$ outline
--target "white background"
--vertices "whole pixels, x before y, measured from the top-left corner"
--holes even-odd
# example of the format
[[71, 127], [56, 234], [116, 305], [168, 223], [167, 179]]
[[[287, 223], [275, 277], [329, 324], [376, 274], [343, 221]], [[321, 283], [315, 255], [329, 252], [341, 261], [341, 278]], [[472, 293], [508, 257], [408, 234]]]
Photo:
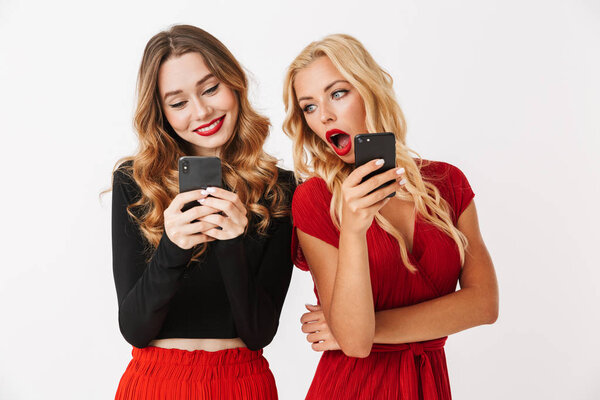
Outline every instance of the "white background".
[[[379, 1], [211, 2], [122, 1], [88, 2], [0, 0], [0, 149], [2, 237], [0, 284], [0, 399], [110, 399], [130, 358], [130, 348], [119, 333], [110, 252], [110, 194], [99, 200], [99, 192], [109, 186], [111, 170], [116, 160], [135, 151], [132, 121], [136, 74], [145, 44], [152, 35], [174, 23], [189, 23], [202, 27], [223, 41], [253, 75], [253, 101], [274, 126], [266, 148], [291, 168], [291, 142], [282, 134], [282, 84], [285, 67], [306, 44], [330, 33], [344, 32], [356, 36], [394, 77], [398, 98], [408, 120], [408, 144], [425, 158], [452, 162], [464, 171], [475, 190], [483, 234], [495, 263], [502, 292], [498, 323], [450, 336], [446, 348], [452, 388], [455, 399], [600, 399], [600, 352], [597, 339], [600, 326], [599, 218], [598, 203], [600, 176], [600, 2], [590, 1]], [[304, 398], [318, 360], [300, 332], [299, 318], [306, 302], [315, 302], [309, 275], [296, 269], [282, 315], [279, 332], [265, 352], [276, 378], [282, 400]]]

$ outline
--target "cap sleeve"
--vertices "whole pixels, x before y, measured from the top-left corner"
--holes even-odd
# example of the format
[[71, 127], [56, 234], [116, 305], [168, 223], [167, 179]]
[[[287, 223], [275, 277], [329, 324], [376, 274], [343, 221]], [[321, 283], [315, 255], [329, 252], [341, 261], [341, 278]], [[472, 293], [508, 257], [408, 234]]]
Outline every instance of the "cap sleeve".
[[450, 188], [449, 192], [451, 199], [451, 205], [454, 211], [454, 223], [456, 224], [461, 214], [469, 205], [474, 197], [474, 193], [464, 173], [458, 168], [448, 163], [448, 170], [449, 184]]
[[441, 195], [451, 208], [451, 215], [453, 223], [456, 225], [461, 214], [468, 206], [474, 197], [474, 193], [464, 173], [458, 168], [453, 165], [444, 162], [424, 160], [421, 172], [423, 178], [436, 186], [440, 192]]
[[311, 178], [297, 187], [292, 202], [293, 231], [292, 236], [292, 246], [291, 251], [294, 264], [299, 268], [308, 272], [309, 267], [304, 257], [298, 239], [296, 229], [299, 229], [305, 233], [323, 241], [337, 248], [339, 245], [339, 231], [332, 222], [329, 211], [330, 210], [331, 194], [328, 190], [325, 182], [319, 178]]

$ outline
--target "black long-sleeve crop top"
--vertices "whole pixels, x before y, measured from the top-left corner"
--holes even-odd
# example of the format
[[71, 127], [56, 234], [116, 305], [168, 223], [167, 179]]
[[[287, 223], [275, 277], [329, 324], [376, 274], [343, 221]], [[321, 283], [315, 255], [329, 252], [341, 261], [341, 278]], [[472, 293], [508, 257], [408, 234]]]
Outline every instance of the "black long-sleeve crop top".
[[[230, 240], [219, 240], [209, 243], [207, 250], [200, 260], [189, 263], [193, 250], [182, 250], [164, 234], [148, 262], [148, 244], [137, 225], [127, 212], [127, 206], [141, 197], [141, 190], [126, 170], [130, 165], [123, 164], [113, 175], [112, 222], [113, 271], [119, 306], [119, 325], [124, 338], [136, 348], [146, 347], [153, 339], [170, 338], [241, 338], [249, 349], [256, 350], [264, 347], [271, 342], [277, 330], [280, 314], [292, 274], [291, 250], [292, 217], [273, 219], [266, 236], [259, 235], [251, 224], [246, 234]], [[292, 172], [279, 169], [278, 183], [283, 187], [289, 204], [295, 187]]]

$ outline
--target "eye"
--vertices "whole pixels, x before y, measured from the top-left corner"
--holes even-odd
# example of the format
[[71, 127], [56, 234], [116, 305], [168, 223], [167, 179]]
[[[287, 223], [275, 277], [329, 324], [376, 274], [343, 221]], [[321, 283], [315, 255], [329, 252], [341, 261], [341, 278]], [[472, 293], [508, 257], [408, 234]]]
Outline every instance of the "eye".
[[209, 95], [215, 93], [219, 86], [218, 82], [217, 84], [203, 92], [203, 95]]
[[332, 98], [335, 99], [339, 99], [343, 97], [349, 90], [343, 89], [339, 90], [336, 90], [336, 91], [332, 93]]
[[182, 101], [177, 103], [171, 104], [168, 105], [172, 108], [181, 108], [188, 102], [186, 101]]
[[309, 113], [313, 112], [316, 108], [317, 107], [313, 104], [308, 104], [303, 108], [303, 112], [305, 113]]

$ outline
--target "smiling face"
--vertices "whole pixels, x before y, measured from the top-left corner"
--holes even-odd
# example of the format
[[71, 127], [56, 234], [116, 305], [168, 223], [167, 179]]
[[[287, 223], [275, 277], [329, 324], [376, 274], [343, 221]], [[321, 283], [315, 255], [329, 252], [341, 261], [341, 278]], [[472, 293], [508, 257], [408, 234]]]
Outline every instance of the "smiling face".
[[355, 87], [350, 84], [325, 55], [321, 56], [306, 67], [298, 72], [294, 81], [294, 88], [298, 102], [309, 128], [331, 147], [342, 160], [347, 163], [354, 163], [353, 139], [358, 134], [367, 133], [366, 122], [366, 113], [363, 100]]
[[167, 59], [160, 67], [158, 75], [158, 86], [162, 108], [167, 120], [178, 136], [192, 145], [194, 154], [204, 156], [219, 156], [221, 148], [233, 135], [238, 115], [239, 107], [237, 98], [234, 91], [218, 80], [207, 67], [202, 56], [198, 53], [193, 52]]

